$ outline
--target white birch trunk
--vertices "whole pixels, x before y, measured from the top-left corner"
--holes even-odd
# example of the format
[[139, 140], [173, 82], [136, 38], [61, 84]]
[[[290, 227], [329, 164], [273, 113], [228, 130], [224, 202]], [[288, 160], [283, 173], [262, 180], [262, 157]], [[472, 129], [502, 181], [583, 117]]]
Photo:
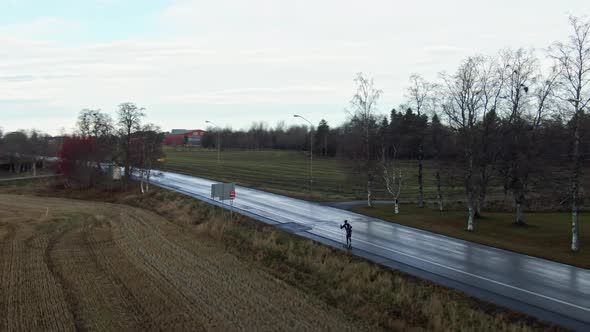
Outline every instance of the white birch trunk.
[[578, 212], [576, 208], [575, 207], [573, 212], [572, 210], [572, 235], [571, 250], [575, 252], [579, 251], [578, 236]]
[[473, 155], [471, 150], [466, 151], [467, 161], [467, 166], [465, 180], [466, 191], [468, 199], [468, 214], [469, 212], [467, 231], [474, 231], [474, 219], [475, 215], [474, 202], [474, 197], [472, 180], [473, 168]]
[[[578, 206], [579, 180], [581, 167], [580, 162], [581, 159], [580, 154], [580, 145], [579, 120], [579, 116], [577, 113], [575, 117], [574, 146], [573, 156], [574, 160], [573, 180], [572, 191], [572, 237], [571, 250], [575, 252], [579, 250], [578, 235], [579, 228], [578, 227], [578, 213], [579, 215]], [[578, 105], [576, 105], [576, 109], [578, 109]]]
[[146, 193], [149, 192], [150, 177], [151, 173], [151, 169], [149, 169], [147, 170], [146, 183]]
[[145, 193], [144, 186], [144, 172], [142, 169], [140, 172], [140, 182], [141, 192], [142, 194]]
[[524, 218], [523, 214], [522, 205], [521, 203], [517, 203], [516, 206], [516, 223], [520, 225], [523, 225], [524, 223]]
[[[399, 215], [399, 197], [401, 193], [402, 183], [402, 175], [401, 168], [397, 170], [399, 175], [396, 175], [396, 170], [395, 163], [392, 164], [392, 170], [391, 175], [389, 172], [385, 154], [385, 150], [383, 148], [382, 153], [382, 157], [383, 177], [385, 184], [386, 188], [389, 193], [393, 198], [394, 202], [394, 213]], [[395, 152], [394, 154], [394, 161], [395, 159]]]

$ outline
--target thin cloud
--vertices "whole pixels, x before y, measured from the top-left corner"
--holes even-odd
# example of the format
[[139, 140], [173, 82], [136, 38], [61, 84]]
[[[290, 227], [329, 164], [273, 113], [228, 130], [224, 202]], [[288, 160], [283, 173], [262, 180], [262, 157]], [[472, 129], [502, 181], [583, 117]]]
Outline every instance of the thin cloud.
[[164, 99], [170, 102], [189, 104], [215, 104], [219, 105], [228, 104], [255, 104], [259, 103], [266, 104], [290, 104], [297, 103], [297, 100], [302, 100], [304, 96], [307, 101], [320, 98], [327, 95], [332, 96], [339, 91], [335, 87], [307, 86], [301, 86], [297, 87], [250, 88], [232, 89], [218, 91], [202, 94], [190, 94], [169, 96]]

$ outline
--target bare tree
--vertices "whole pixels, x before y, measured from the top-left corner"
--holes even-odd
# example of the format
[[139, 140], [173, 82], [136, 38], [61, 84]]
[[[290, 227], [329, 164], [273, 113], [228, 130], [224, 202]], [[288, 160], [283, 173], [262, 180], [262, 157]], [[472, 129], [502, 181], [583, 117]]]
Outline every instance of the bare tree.
[[104, 113], [99, 109], [82, 109], [79, 114], [77, 125], [77, 129], [80, 135], [85, 136], [96, 137], [103, 137], [112, 134], [113, 128], [113, 120], [108, 114]]
[[127, 102], [119, 105], [118, 116], [118, 122], [120, 134], [123, 140], [122, 142], [124, 153], [124, 163], [125, 177], [129, 179], [131, 176], [131, 154], [133, 133], [137, 131], [141, 128], [141, 121], [144, 116], [144, 108], [139, 108], [133, 103]]
[[[432, 85], [426, 81], [418, 74], [412, 74], [410, 77], [410, 86], [408, 89], [408, 94], [409, 104], [413, 106], [419, 118], [421, 116], [429, 101], [430, 95], [433, 89]], [[424, 128], [422, 126], [418, 126], [417, 140], [418, 170], [418, 184], [419, 188], [418, 207], [423, 209], [424, 205], [423, 174], [424, 144]]]
[[98, 169], [101, 170], [101, 163], [107, 161], [109, 155], [112, 159], [114, 151], [113, 146], [115, 145], [113, 132], [114, 130], [113, 121], [110, 115], [104, 113], [99, 109], [82, 109], [78, 115], [77, 130], [78, 134], [83, 137], [91, 137], [95, 140], [96, 146], [94, 155], [92, 159], [94, 160]]
[[474, 165], [475, 132], [477, 122], [481, 114], [483, 98], [483, 90], [480, 77], [480, 70], [483, 59], [477, 56], [467, 58], [460, 66], [454, 75], [442, 74], [446, 99], [443, 103], [443, 112], [447, 117], [451, 126], [459, 135], [463, 150], [465, 167], [464, 176], [464, 181], [468, 204], [468, 223], [467, 230], [474, 231], [475, 204], [474, 197], [473, 171]]
[[529, 93], [530, 87], [538, 81], [539, 67], [537, 58], [533, 55], [532, 51], [528, 51], [522, 48], [515, 51], [511, 50], [505, 50], [501, 52], [501, 55], [504, 67], [508, 72], [506, 75], [506, 81], [503, 99], [507, 100], [509, 115], [509, 122], [515, 123], [517, 119], [522, 118], [526, 111], [533, 96]]
[[431, 114], [430, 130], [429, 135], [431, 150], [433, 153], [433, 158], [435, 170], [435, 174], [434, 174], [437, 191], [437, 204], [440, 212], [442, 213], [444, 209], [442, 186], [443, 158], [448, 151], [450, 145], [448, 141], [450, 134], [447, 127], [442, 124], [439, 114], [443, 108], [443, 102], [444, 98], [442, 97], [445, 93], [444, 85], [436, 84], [431, 85], [432, 92], [428, 99], [429, 107]]
[[582, 170], [581, 165], [582, 157], [580, 151], [582, 132], [581, 122], [590, 102], [590, 21], [575, 17], [570, 17], [570, 23], [573, 30], [566, 43], [556, 43], [552, 48], [552, 55], [558, 62], [560, 66], [561, 98], [568, 103], [571, 114], [571, 123], [573, 127], [573, 134], [571, 187], [572, 225], [572, 232], [571, 251], [579, 251], [578, 226], [580, 179]]
[[353, 114], [354, 121], [360, 128], [360, 139], [362, 143], [360, 151], [355, 151], [356, 159], [362, 163], [362, 169], [366, 175], [367, 185], [367, 205], [372, 207], [372, 194], [374, 175], [374, 159], [376, 159], [371, 152], [373, 148], [371, 144], [372, 133], [371, 132], [377, 120], [376, 107], [377, 102], [382, 93], [379, 89], [375, 88], [373, 80], [364, 77], [362, 73], [358, 73], [354, 81], [357, 86], [357, 90], [350, 103], [354, 109]]
[[476, 153], [476, 160], [479, 176], [478, 190], [479, 194], [479, 200], [476, 209], [476, 215], [480, 215], [483, 208], [485, 208], [487, 190], [490, 180], [495, 168], [496, 162], [500, 152], [499, 146], [497, 143], [499, 117], [498, 119], [497, 111], [502, 91], [506, 81], [506, 71], [504, 66], [500, 65], [496, 59], [489, 57], [485, 57], [481, 64], [480, 76], [482, 93], [482, 116], [481, 123], [478, 127], [477, 144], [479, 148]]
[[530, 177], [539, 167], [537, 161], [541, 153], [541, 147], [538, 143], [541, 122], [549, 104], [548, 100], [552, 93], [555, 80], [557, 75], [554, 70], [545, 80], [541, 74], [537, 58], [529, 51], [521, 49], [514, 51], [504, 51], [502, 57], [508, 73], [504, 90], [507, 109], [508, 113], [505, 125], [506, 130], [503, 148], [504, 175], [506, 186], [512, 193], [516, 210], [516, 224], [525, 225], [524, 214], [524, 206], [527, 201], [527, 195], [529, 188]]
[[439, 116], [435, 113], [433, 113], [431, 124], [431, 142], [434, 154], [435, 172], [435, 177], [437, 192], [437, 203], [439, 208], [439, 212], [443, 212], [444, 208], [443, 201], [441, 177], [442, 169], [442, 164], [443, 152], [446, 147], [446, 140], [445, 129], [440, 120]]
[[382, 174], [385, 184], [387, 192], [392, 196], [394, 203], [394, 213], [399, 215], [399, 199], [401, 192], [403, 183], [402, 172], [402, 168], [398, 165], [397, 161], [396, 150], [395, 145], [393, 145], [393, 155], [391, 160], [387, 160], [387, 155], [384, 146], [382, 149], [381, 162]]
[[532, 96], [529, 92], [531, 85], [535, 83], [538, 70], [538, 62], [531, 52], [521, 49], [514, 51], [508, 50], [502, 51], [502, 59], [508, 73], [503, 97], [506, 101], [507, 115], [504, 149], [503, 155], [505, 186], [511, 191], [516, 209], [516, 224], [525, 225], [523, 208], [526, 201], [531, 164], [527, 154], [528, 138], [529, 129], [526, 114], [529, 109]]
[[153, 124], [146, 124], [141, 129], [132, 136], [132, 145], [136, 147], [132, 149], [132, 164], [139, 170], [140, 186], [141, 193], [145, 193], [149, 192], [152, 169], [164, 155], [162, 148], [162, 143], [164, 136], [159, 127]]

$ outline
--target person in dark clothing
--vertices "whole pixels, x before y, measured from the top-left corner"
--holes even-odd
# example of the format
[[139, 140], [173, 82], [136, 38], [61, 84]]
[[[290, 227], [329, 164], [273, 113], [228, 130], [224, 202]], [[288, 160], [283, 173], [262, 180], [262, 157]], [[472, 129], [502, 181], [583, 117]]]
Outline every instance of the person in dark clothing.
[[345, 220], [343, 225], [340, 226], [341, 230], [342, 229], [344, 228], [346, 232], [346, 247], [348, 248], [352, 248], [351, 242], [352, 226], [347, 222], [349, 221]]

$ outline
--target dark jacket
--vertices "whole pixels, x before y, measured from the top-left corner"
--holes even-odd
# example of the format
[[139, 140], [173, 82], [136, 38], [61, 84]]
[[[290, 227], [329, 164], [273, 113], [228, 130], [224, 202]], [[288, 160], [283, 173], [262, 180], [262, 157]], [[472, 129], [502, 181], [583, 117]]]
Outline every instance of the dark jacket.
[[347, 236], [350, 236], [352, 232], [352, 226], [348, 223], [346, 223], [340, 226], [341, 230], [343, 227], [346, 231]]

